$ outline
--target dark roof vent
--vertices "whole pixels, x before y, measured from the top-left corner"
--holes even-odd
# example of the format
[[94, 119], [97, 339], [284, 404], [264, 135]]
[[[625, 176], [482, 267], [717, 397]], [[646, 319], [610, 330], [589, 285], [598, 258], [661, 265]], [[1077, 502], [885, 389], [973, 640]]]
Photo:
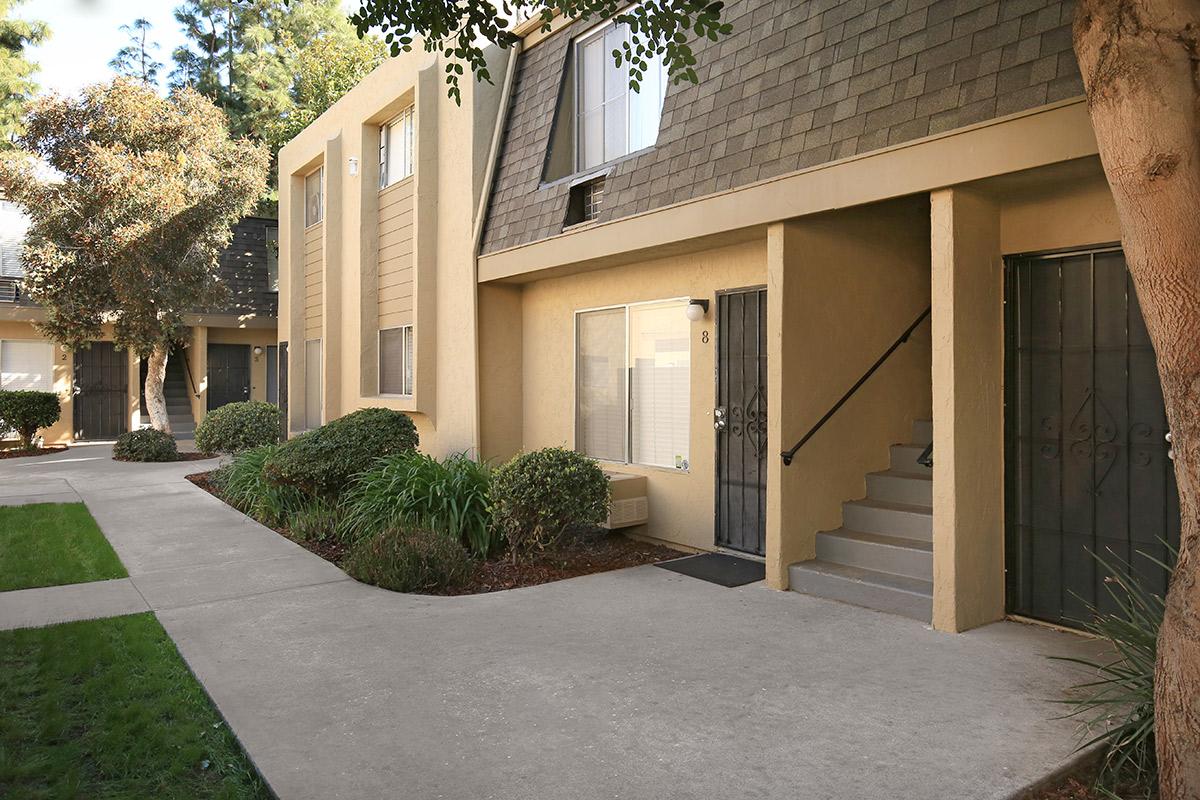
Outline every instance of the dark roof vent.
[[592, 221], [598, 218], [603, 204], [605, 189], [605, 176], [600, 176], [580, 183], [571, 187], [564, 228]]

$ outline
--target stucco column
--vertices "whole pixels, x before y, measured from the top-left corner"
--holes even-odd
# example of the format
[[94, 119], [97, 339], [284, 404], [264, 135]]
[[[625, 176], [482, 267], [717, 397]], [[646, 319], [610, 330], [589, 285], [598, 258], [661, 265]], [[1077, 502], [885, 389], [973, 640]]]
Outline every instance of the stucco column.
[[207, 375], [207, 360], [208, 328], [204, 326], [194, 326], [192, 330], [191, 343], [183, 355], [188, 361], [190, 379], [187, 388], [193, 419], [197, 425], [203, 420], [206, 410], [208, 382]]
[[932, 320], [932, 373], [934, 434], [933, 509], [934, 582], [933, 623], [941, 631], [963, 631], [1004, 617], [1003, 423], [1003, 263], [1001, 255], [998, 206], [988, 198], [962, 189], [943, 189], [931, 194]]
[[343, 313], [342, 305], [344, 220], [346, 216], [344, 205], [346, 196], [343, 186], [347, 169], [342, 134], [337, 134], [326, 142], [324, 159], [325, 203], [322, 279], [322, 352], [323, 367], [321, 388], [324, 406], [323, 422], [341, 416]]

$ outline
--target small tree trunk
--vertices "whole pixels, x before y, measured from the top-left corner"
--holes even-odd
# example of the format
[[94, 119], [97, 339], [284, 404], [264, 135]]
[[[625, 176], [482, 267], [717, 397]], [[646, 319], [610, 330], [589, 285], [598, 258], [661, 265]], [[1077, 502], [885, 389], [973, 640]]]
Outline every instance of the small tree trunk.
[[147, 407], [152, 425], [155, 429], [167, 433], [171, 432], [169, 417], [165, 399], [164, 386], [167, 361], [169, 356], [169, 349], [166, 344], [158, 343], [147, 359], [147, 372], [144, 389]]
[[1127, 260], [1157, 358], [1167, 417], [1172, 433], [1182, 521], [1179, 558], [1167, 596], [1165, 617], [1159, 635], [1155, 682], [1156, 747], [1160, 772], [1160, 793], [1164, 800], [1200, 799], [1200, 3], [1195, 0], [1079, 0], [1073, 36], [1098, 147], [1118, 213]]

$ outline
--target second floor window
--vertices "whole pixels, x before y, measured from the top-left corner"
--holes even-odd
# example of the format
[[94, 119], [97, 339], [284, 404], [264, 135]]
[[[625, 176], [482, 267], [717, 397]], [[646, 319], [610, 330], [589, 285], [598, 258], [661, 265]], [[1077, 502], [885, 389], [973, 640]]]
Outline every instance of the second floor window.
[[269, 291], [278, 292], [279, 282], [278, 241], [278, 229], [274, 227], [266, 227], [265, 232], [266, 257]]
[[410, 106], [402, 112], [393, 120], [382, 127], [380, 142], [380, 189], [384, 188], [413, 175], [414, 135], [414, 108]]
[[29, 225], [29, 220], [19, 206], [9, 201], [0, 200], [0, 277], [18, 278], [24, 276], [23, 255], [24, 242]]
[[631, 36], [627, 25], [612, 23], [581, 36], [575, 43], [575, 92], [576, 170], [586, 170], [654, 144], [657, 138], [667, 83], [667, 68], [661, 60], [652, 60], [636, 92], [631, 89], [628, 62], [616, 67], [613, 55]]
[[394, 395], [411, 396], [413, 392], [413, 325], [406, 325], [396, 328], [384, 329], [379, 332], [379, 393], [385, 395]]
[[310, 226], [322, 221], [324, 216], [323, 166], [305, 177], [305, 227]]

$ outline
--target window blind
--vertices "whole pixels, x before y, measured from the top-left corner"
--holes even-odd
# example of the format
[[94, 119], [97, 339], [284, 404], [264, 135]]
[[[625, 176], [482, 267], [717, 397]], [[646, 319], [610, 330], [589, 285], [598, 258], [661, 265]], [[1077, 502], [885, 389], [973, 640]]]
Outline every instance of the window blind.
[[415, 134], [414, 126], [415, 120], [414, 107], [409, 107], [384, 127], [381, 137], [381, 187], [386, 187], [412, 175], [414, 167], [413, 161]]
[[689, 465], [690, 359], [690, 324], [684, 312], [686, 302], [672, 301], [659, 304], [631, 306], [629, 310], [629, 347], [632, 372], [630, 389], [631, 401], [631, 462], [686, 470]]
[[10, 201], [0, 201], [0, 277], [20, 277], [24, 276], [23, 255], [24, 242], [29, 226], [29, 220], [21, 209]]
[[26, 390], [53, 391], [53, 345], [47, 342], [5, 340], [0, 343], [0, 390]]
[[412, 325], [379, 331], [379, 390], [381, 394], [412, 395], [412, 339]]
[[581, 313], [577, 315], [576, 394], [576, 449], [594, 458], [616, 461], [626, 461], [627, 427], [627, 403], [626, 312], [623, 307]]

